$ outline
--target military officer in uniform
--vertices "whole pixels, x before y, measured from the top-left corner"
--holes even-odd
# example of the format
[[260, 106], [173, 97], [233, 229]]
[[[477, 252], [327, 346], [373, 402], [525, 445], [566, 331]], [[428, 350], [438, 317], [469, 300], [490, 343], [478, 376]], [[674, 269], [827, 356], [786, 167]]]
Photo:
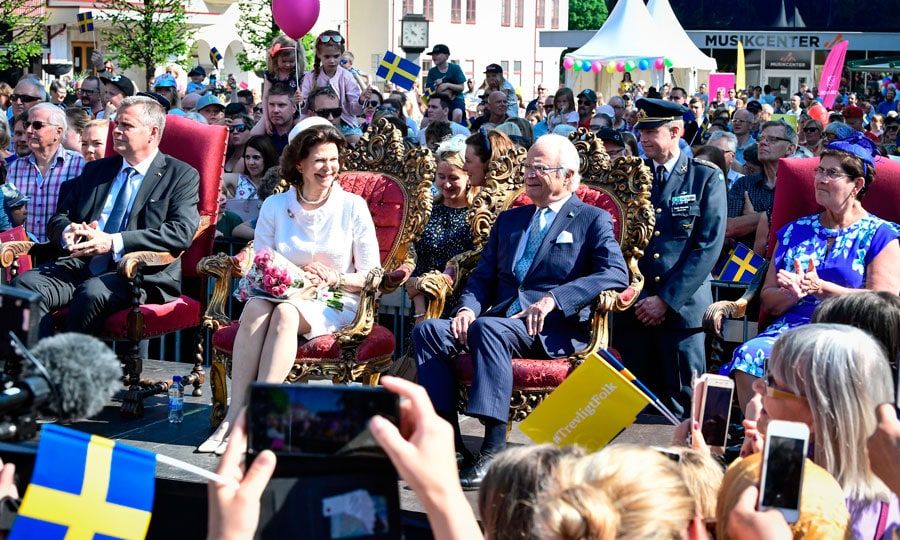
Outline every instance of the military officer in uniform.
[[613, 329], [613, 345], [621, 353], [624, 363], [635, 375], [649, 386], [672, 412], [681, 417], [688, 417], [690, 413], [692, 371], [701, 374], [705, 371], [704, 335], [701, 324], [703, 314], [712, 301], [710, 274], [723, 246], [727, 212], [726, 185], [722, 172], [710, 164], [692, 159], [678, 149], [683, 130], [684, 105], [658, 99], [643, 98], [637, 101], [638, 117], [635, 127], [639, 130], [641, 143], [654, 179], [651, 195], [656, 221], [651, 240], [638, 265], [646, 281], [642, 293], [634, 307], [616, 317]]

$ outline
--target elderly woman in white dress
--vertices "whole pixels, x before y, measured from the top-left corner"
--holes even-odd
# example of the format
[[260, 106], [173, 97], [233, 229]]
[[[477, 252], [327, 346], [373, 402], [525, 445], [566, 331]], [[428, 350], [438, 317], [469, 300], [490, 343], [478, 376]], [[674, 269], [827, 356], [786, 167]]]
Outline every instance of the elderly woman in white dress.
[[[254, 238], [254, 248], [259, 252], [268, 249], [281, 255], [303, 271], [305, 282], [316, 286], [315, 298], [276, 299], [265, 296], [251, 296], [242, 314], [233, 352], [231, 404], [224, 420], [215, 433], [197, 449], [201, 452], [223, 453], [228, 434], [245, 400], [249, 384], [254, 381], [283, 382], [292, 367], [298, 349], [298, 336], [308, 339], [329, 334], [350, 323], [355, 318], [360, 292], [369, 271], [381, 263], [374, 224], [365, 201], [359, 196], [343, 191], [337, 180], [340, 167], [339, 154], [346, 141], [333, 126], [314, 126], [298, 134], [285, 150], [281, 160], [282, 176], [291, 186], [287, 192], [267, 198], [260, 211]], [[340, 305], [335, 305], [333, 298], [335, 290], [340, 290]]]

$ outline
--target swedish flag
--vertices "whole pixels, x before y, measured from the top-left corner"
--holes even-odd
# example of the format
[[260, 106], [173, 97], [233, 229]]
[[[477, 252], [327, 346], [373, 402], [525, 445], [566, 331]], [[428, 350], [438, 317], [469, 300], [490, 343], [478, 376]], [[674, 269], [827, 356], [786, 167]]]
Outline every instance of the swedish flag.
[[10, 540], [34, 539], [93, 538], [145, 538], [149, 524], [154, 496], [155, 454], [104, 438], [47, 423], [42, 429], [34, 472], [11, 531]]
[[413, 62], [403, 58], [390, 51], [386, 51], [376, 72], [376, 75], [407, 90], [412, 90], [413, 87], [421, 70], [419, 66]]
[[79, 13], [77, 15], [77, 22], [80, 33], [86, 33], [84, 32], [94, 31], [93, 16], [92, 12], [88, 11], [89, 12]]
[[216, 47], [211, 47], [209, 54], [209, 58], [213, 66], [218, 66], [218, 64], [223, 58], [222, 54], [218, 51]]
[[758, 272], [765, 262], [764, 258], [756, 254], [746, 246], [738, 242], [729, 254], [725, 263], [718, 277], [719, 280], [743, 283], [750, 283]]

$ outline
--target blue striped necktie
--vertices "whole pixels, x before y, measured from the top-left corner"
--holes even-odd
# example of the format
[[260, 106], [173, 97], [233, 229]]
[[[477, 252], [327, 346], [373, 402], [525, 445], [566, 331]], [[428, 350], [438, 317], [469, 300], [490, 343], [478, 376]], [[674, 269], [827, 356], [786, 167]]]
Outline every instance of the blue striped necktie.
[[[118, 192], [111, 211], [104, 224], [103, 231], [109, 234], [114, 234], [119, 232], [124, 229], [127, 224], [126, 220], [128, 212], [128, 205], [132, 197], [133, 191], [132, 179], [138, 173], [133, 167], [126, 167], [122, 172], [125, 177], [124, 182]], [[99, 275], [105, 272], [109, 267], [112, 257], [112, 253], [106, 253], [92, 257], [89, 263], [89, 269], [92, 275]]]
[[[541, 208], [536, 212], [529, 229], [528, 236], [524, 251], [521, 256], [516, 262], [514, 266], [514, 273], [520, 284], [521, 284], [532, 264], [540, 246], [549, 229], [545, 217], [549, 209], [547, 208]], [[522, 305], [517, 297], [507, 310], [507, 318], [521, 311]]]

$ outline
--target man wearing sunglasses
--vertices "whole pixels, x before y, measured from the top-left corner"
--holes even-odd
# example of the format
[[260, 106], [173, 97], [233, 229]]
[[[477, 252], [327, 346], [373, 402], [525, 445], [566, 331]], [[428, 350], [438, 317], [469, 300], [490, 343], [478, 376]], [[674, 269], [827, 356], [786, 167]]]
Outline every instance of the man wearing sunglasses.
[[103, 111], [102, 96], [103, 86], [100, 79], [95, 76], [88, 76], [82, 81], [78, 92], [78, 96], [82, 107], [88, 110], [93, 118]]
[[35, 235], [39, 242], [46, 242], [46, 224], [56, 210], [57, 201], [62, 184], [79, 175], [86, 164], [80, 153], [65, 149], [62, 145], [63, 137], [68, 127], [67, 118], [63, 110], [49, 103], [41, 103], [28, 110], [28, 119], [23, 125], [31, 154], [16, 161], [10, 167], [7, 181], [15, 185], [22, 193], [30, 198], [29, 211], [26, 222], [26, 230]]
[[42, 84], [32, 75], [25, 75], [17, 83], [10, 98], [13, 110], [13, 116], [18, 115], [34, 107], [40, 103], [48, 101], [48, 95]]
[[[342, 122], [341, 117], [343, 113], [339, 97], [331, 86], [322, 86], [313, 91], [308, 97], [311, 107], [309, 111], [310, 116], [317, 116], [329, 121], [338, 131], [342, 131]], [[361, 138], [357, 135], [345, 135], [345, 139], [351, 144], [354, 144]]]

